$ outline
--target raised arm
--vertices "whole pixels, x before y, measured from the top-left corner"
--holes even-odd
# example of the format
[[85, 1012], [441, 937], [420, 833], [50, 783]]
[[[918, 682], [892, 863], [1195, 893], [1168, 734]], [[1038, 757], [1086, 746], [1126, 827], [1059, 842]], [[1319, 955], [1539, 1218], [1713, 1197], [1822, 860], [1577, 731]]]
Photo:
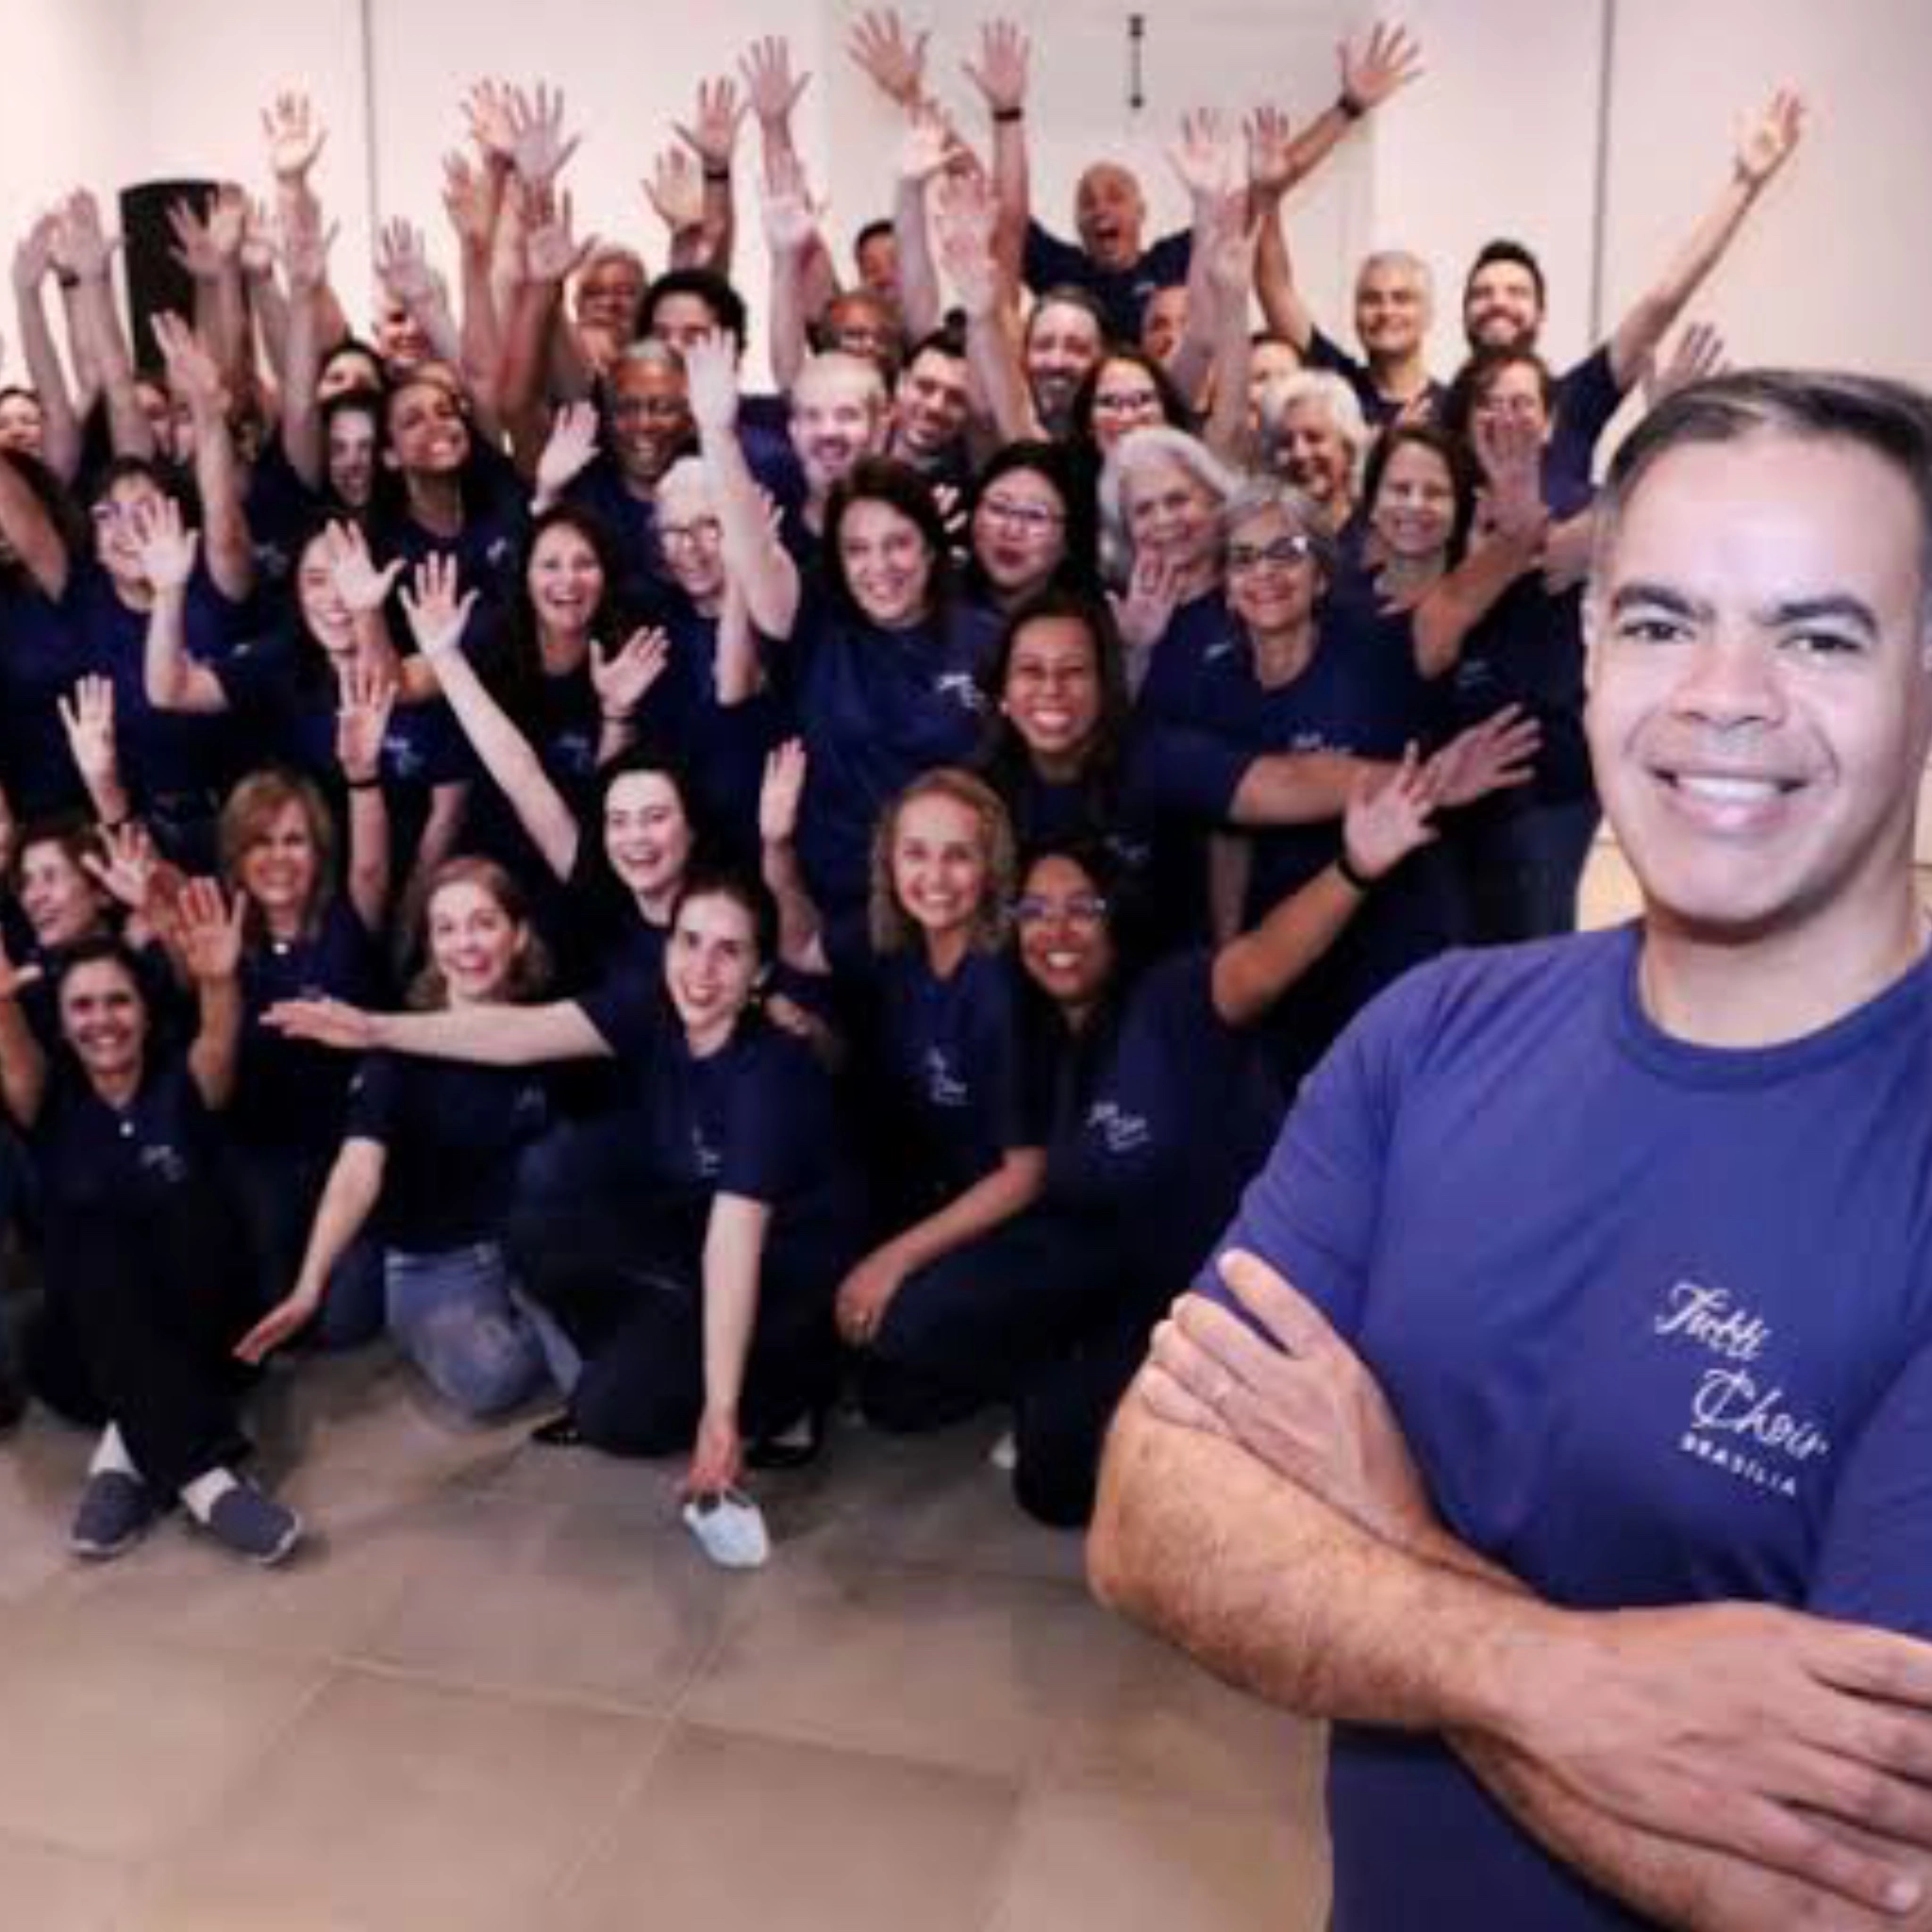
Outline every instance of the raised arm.
[[179, 317], [164, 313], [154, 317], [154, 333], [164, 356], [171, 392], [188, 403], [194, 425], [194, 474], [201, 505], [206, 564], [211, 580], [224, 596], [235, 604], [245, 600], [254, 585], [254, 546], [245, 518], [241, 470], [228, 421], [229, 397], [211, 351]]
[[534, 749], [490, 692], [460, 646], [476, 593], [474, 590], [457, 598], [457, 567], [454, 558], [433, 555], [417, 567], [413, 588], [403, 592], [404, 608], [419, 649], [484, 768], [508, 801], [555, 876], [567, 880], [575, 866], [581, 828], [546, 774]]
[[[1169, 366], [1169, 375], [1192, 407], [1205, 392], [1213, 358], [1225, 294], [1231, 294], [1240, 315], [1241, 340], [1246, 338], [1246, 308], [1253, 249], [1218, 264], [1223, 271], [1237, 266], [1238, 291], [1224, 289], [1225, 275], [1216, 275], [1215, 249], [1231, 235], [1237, 244], [1247, 235], [1247, 209], [1236, 185], [1237, 157], [1232, 134], [1215, 113], [1196, 110], [1184, 116], [1180, 140], [1170, 151], [1170, 160], [1191, 202], [1192, 237], [1188, 281], [1188, 314], [1185, 331]], [[1241, 393], [1241, 422], [1245, 421], [1246, 399], [1244, 387]]]
[[205, 1105], [212, 1111], [224, 1108], [231, 1099], [239, 1062], [243, 1006], [239, 978], [245, 898], [239, 891], [225, 904], [219, 885], [210, 878], [188, 879], [175, 898], [172, 918], [174, 943], [197, 994], [198, 1028], [187, 1053], [190, 1073]]
[[714, 330], [687, 347], [685, 358], [691, 411], [698, 432], [700, 450], [712, 482], [724, 569], [742, 598], [752, 624], [768, 638], [789, 638], [795, 623], [799, 599], [799, 571], [774, 530], [761, 491], [747, 463], [736, 427], [739, 404], [733, 346], [727, 337]]
[[154, 592], [143, 643], [143, 690], [148, 702], [159, 711], [218, 713], [227, 710], [227, 698], [216, 675], [189, 656], [186, 639], [186, 600], [199, 544], [198, 534], [184, 527], [179, 505], [165, 496], [137, 508], [135, 531], [142, 567]]
[[770, 164], [776, 175], [769, 181], [761, 206], [771, 270], [769, 336], [769, 354], [774, 381], [780, 390], [790, 392], [809, 353], [806, 273], [808, 258], [822, 247], [820, 225], [823, 208], [812, 202], [802, 164], [794, 155]]
[[459, 250], [461, 303], [460, 352], [465, 382], [475, 394], [492, 392], [502, 359], [502, 341], [492, 272], [495, 236], [502, 196], [503, 176], [487, 166], [475, 166], [460, 150], [452, 150], [443, 156], [443, 205]]
[[940, 258], [967, 315], [966, 345], [971, 375], [1001, 441], [1038, 438], [1041, 433], [1023, 365], [1014, 283], [1001, 271], [994, 253], [992, 195], [983, 176], [962, 173], [942, 176], [934, 205]]
[[1296, 979], [1326, 953], [1377, 882], [1435, 836], [1428, 824], [1434, 802], [1418, 759], [1410, 756], [1391, 777], [1378, 784], [1366, 777], [1357, 780], [1342, 822], [1342, 860], [1330, 866], [1278, 904], [1253, 928], [1218, 949], [1211, 968], [1211, 992], [1216, 1010], [1229, 1025], [1246, 1025], [1260, 1019]]
[[930, 184], [958, 150], [941, 116], [924, 108], [908, 122], [897, 155], [892, 220], [898, 267], [901, 316], [907, 341], [915, 342], [939, 325], [944, 309], [931, 242], [928, 203]]
[[64, 483], [71, 484], [77, 474], [81, 451], [81, 425], [45, 312], [43, 291], [52, 271], [58, 217], [48, 213], [39, 216], [14, 251], [12, 270], [22, 351], [27, 375], [43, 413], [43, 455], [50, 470]]
[[327, 255], [336, 235], [299, 211], [282, 223], [280, 246], [288, 288], [280, 418], [283, 452], [293, 473], [310, 491], [320, 491], [326, 472], [317, 389], [327, 315]]
[[62, 204], [56, 233], [56, 263], [66, 287], [71, 276], [75, 300], [71, 315], [86, 346], [85, 355], [99, 379], [107, 406], [110, 439], [115, 455], [152, 458], [155, 451], [153, 430], [135, 392], [132, 365], [111, 287], [110, 263], [119, 238], [110, 241], [103, 230], [97, 203], [87, 191], [76, 191]]
[[1031, 43], [1014, 22], [997, 19], [982, 25], [978, 60], [962, 62], [962, 68], [986, 103], [991, 124], [991, 170], [996, 216], [992, 236], [993, 255], [1009, 284], [1017, 287], [1021, 278], [1026, 231], [1031, 218], [1029, 159], [1024, 122]]
[[1630, 386], [1699, 288], [1726, 253], [1755, 206], [1799, 144], [1804, 124], [1805, 103], [1795, 92], [1781, 90], [1746, 129], [1737, 147], [1730, 176], [1657, 280], [1620, 321], [1608, 342], [1611, 372], [1620, 389]]
[[735, 150], [748, 104], [740, 100], [736, 85], [728, 75], [700, 83], [693, 120], [676, 125], [676, 133], [696, 157], [699, 165], [701, 192], [698, 221], [680, 253], [674, 236], [674, 266], [703, 266], [728, 277], [735, 245], [736, 223], [733, 177]]
[[97, 823], [109, 830], [125, 825], [132, 816], [132, 808], [120, 765], [115, 729], [114, 684], [108, 676], [90, 674], [78, 678], [71, 693], [58, 700], [59, 716], [72, 757]]
[[366, 933], [381, 933], [391, 895], [392, 859], [390, 817], [380, 772], [382, 749], [397, 690], [386, 670], [351, 661], [340, 672], [336, 743], [337, 760], [348, 796], [348, 856], [346, 878], [348, 901]]
[[498, 397], [503, 417], [525, 474], [533, 470], [542, 448], [541, 392], [552, 341], [558, 336], [563, 288], [592, 252], [595, 237], [577, 242], [573, 232], [571, 197], [567, 192], [553, 196], [547, 189], [522, 192], [525, 227], [522, 261], [523, 279], [510, 298]]
[[822, 976], [830, 971], [824, 948], [821, 915], [805, 880], [795, 849], [795, 835], [808, 765], [803, 741], [791, 738], [767, 755], [759, 799], [759, 822], [762, 875], [779, 911], [779, 956], [794, 971]]

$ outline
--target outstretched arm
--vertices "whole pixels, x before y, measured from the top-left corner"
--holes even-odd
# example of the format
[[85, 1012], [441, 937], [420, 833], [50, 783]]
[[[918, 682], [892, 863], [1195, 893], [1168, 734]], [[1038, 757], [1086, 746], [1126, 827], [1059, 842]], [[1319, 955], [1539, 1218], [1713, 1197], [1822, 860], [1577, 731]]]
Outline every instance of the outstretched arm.
[[1731, 175], [1657, 283], [1644, 292], [1615, 328], [1608, 344], [1611, 373], [1620, 390], [1630, 387], [1689, 302], [1729, 248], [1754, 207], [1794, 151], [1802, 135], [1805, 108], [1800, 95], [1781, 90], [1745, 131], [1735, 155]]
[[52, 272], [58, 217], [51, 213], [39, 217], [16, 249], [13, 260], [13, 278], [23, 356], [27, 375], [42, 411], [44, 457], [48, 466], [62, 482], [71, 484], [78, 470], [81, 449], [79, 421], [45, 311], [42, 291]]
[[244, 511], [241, 470], [228, 422], [229, 397], [212, 352], [195, 332], [176, 316], [162, 314], [154, 318], [154, 332], [165, 358], [171, 392], [187, 401], [194, 425], [194, 474], [201, 503], [204, 555], [208, 575], [222, 594], [234, 604], [245, 600], [254, 585], [254, 548]]
[[1030, 46], [1027, 38], [1012, 21], [995, 20], [982, 25], [978, 59], [961, 65], [986, 103], [991, 123], [991, 175], [997, 217], [992, 233], [993, 255], [1008, 283], [1016, 287], [1021, 281], [1026, 231], [1031, 218], [1029, 157], [1024, 120], [1029, 74]]

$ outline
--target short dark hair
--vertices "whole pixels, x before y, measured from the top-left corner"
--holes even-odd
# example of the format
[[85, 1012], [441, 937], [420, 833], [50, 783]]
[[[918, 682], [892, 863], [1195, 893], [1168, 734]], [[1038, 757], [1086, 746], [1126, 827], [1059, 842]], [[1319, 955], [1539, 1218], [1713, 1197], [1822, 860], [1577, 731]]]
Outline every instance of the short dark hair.
[[1138, 344], [1107, 342], [1075, 391], [1069, 416], [1070, 435], [1084, 441], [1091, 441], [1094, 398], [1102, 377], [1110, 364], [1127, 364], [1142, 372], [1153, 383], [1164, 421], [1171, 426], [1192, 432], [1197, 428], [1197, 414], [1190, 406], [1165, 367]]
[[858, 231], [853, 240], [852, 248], [855, 260], [858, 258], [869, 242], [880, 236], [891, 236], [895, 230], [891, 218], [880, 217], [868, 221]]
[[692, 267], [668, 271], [650, 284], [640, 312], [639, 334], [645, 337], [654, 333], [658, 309], [664, 300], [681, 294], [696, 296], [709, 308], [719, 327], [734, 338], [741, 353], [748, 341], [748, 311], [743, 299], [726, 277], [709, 269]]
[[1525, 270], [1532, 279], [1540, 308], [1547, 308], [1546, 279], [1540, 259], [1526, 244], [1510, 238], [1494, 238], [1483, 244], [1474, 260], [1465, 280], [1463, 298], [1466, 307], [1472, 283], [1485, 266], [1499, 262], [1516, 265]]
[[1104, 351], [1112, 344], [1112, 333], [1107, 314], [1098, 298], [1088, 289], [1075, 283], [1058, 283], [1041, 292], [1026, 319], [1024, 337], [1029, 339], [1039, 316], [1049, 306], [1069, 306], [1082, 310], [1093, 320]]
[[751, 917], [758, 958], [764, 964], [776, 958], [779, 930], [779, 912], [774, 895], [757, 874], [736, 863], [704, 860], [688, 867], [672, 908], [671, 922], [674, 926], [684, 906], [692, 899], [710, 896], [724, 897], [741, 906]]
[[1595, 506], [1594, 543], [1599, 559], [1606, 556], [1629, 501], [1644, 478], [1663, 457], [1685, 446], [1724, 444], [1764, 434], [1804, 441], [1846, 442], [1868, 452], [1898, 473], [1911, 491], [1919, 513], [1922, 609], [1924, 628], [1932, 633], [1932, 394], [1903, 382], [1840, 372], [1758, 370], [1724, 375], [1686, 386], [1647, 414], [1619, 448]]

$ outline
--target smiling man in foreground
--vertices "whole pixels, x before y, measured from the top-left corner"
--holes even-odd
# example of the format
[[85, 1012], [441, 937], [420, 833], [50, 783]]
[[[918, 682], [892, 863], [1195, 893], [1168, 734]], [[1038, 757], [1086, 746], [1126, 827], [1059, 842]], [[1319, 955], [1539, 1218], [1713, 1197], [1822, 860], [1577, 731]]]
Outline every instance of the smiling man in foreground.
[[1904, 388], [1848, 377], [1754, 374], [1697, 386], [1665, 404], [1624, 445], [1599, 509], [1589, 725], [1598, 787], [1645, 895], [1642, 921], [1621, 931], [1443, 960], [1403, 980], [1362, 1016], [1311, 1079], [1208, 1274], [1178, 1307], [1114, 1427], [1090, 1561], [1101, 1595], [1284, 1707], [1335, 1721], [1329, 1791], [1337, 1932], [1467, 1925], [1555, 1932], [1657, 1922], [1708, 1928], [1932, 1925], [1932, 970], [1911, 862], [1916, 788], [1932, 737], [1932, 402]]

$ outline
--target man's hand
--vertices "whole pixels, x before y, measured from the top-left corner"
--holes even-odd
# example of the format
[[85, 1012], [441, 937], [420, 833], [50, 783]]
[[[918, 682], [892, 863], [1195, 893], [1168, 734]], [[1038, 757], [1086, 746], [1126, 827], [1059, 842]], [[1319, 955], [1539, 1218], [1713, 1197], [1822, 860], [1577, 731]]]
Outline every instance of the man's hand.
[[1232, 1250], [1218, 1262], [1222, 1279], [1262, 1333], [1201, 1295], [1183, 1295], [1156, 1332], [1149, 1371], [1138, 1386], [1149, 1409], [1171, 1423], [1224, 1436], [1374, 1534], [1400, 1544], [1436, 1526], [1433, 1509], [1395, 1418], [1372, 1374], [1308, 1300], [1255, 1255]]
[[978, 59], [961, 61], [962, 70], [983, 97], [990, 114], [1017, 113], [1024, 110], [1028, 86], [1029, 42], [1024, 32], [1012, 21], [995, 20], [982, 25]]
[[925, 29], [909, 36], [896, 9], [889, 7], [865, 13], [854, 26], [847, 43], [848, 55], [888, 97], [908, 111], [923, 99], [925, 53], [930, 35]]
[[1379, 23], [1360, 42], [1343, 42], [1337, 48], [1342, 98], [1360, 111], [1373, 110], [1404, 86], [1420, 77], [1423, 72], [1420, 44], [1405, 29]]

